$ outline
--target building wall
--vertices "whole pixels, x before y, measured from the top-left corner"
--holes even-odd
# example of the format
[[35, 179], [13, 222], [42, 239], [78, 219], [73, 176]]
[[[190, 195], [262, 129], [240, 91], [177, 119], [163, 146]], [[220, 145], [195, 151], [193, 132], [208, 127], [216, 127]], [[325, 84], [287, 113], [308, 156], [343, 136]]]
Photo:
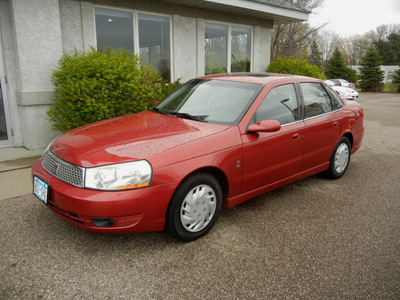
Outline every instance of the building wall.
[[60, 26], [60, 13], [58, 1], [52, 0], [39, 0], [33, 5], [29, 5], [23, 0], [14, 0], [2, 2], [1, 19], [6, 21], [1, 23], [2, 43], [4, 50], [8, 86], [7, 87], [12, 119], [11, 125], [14, 133], [13, 142], [15, 146], [24, 146], [29, 149], [37, 149], [43, 147], [56, 133], [52, 132], [46, 119], [47, 106], [52, 102], [52, 85], [50, 79], [51, 72], [62, 53], [62, 44]]
[[194, 77], [204, 75], [205, 57], [204, 43], [205, 21], [213, 21], [224, 22], [241, 25], [253, 26], [253, 72], [264, 72], [269, 63], [272, 21], [249, 18], [181, 6], [169, 5], [155, 1], [122, 0], [118, 1], [105, 0], [87, 1], [61, 0], [35, 0], [35, 5], [29, 4], [27, 0], [0, 0], [0, 26], [8, 87], [8, 96], [11, 115], [11, 124], [14, 134], [13, 141], [14, 147], [23, 146], [29, 149], [43, 148], [59, 133], [52, 130], [46, 114], [48, 108], [53, 102], [53, 86], [51, 82], [51, 74], [63, 52], [76, 49], [86, 51], [92, 46], [96, 46], [94, 15], [94, 6], [97, 5], [130, 9], [136, 9], [140, 11], [159, 13], [171, 16], [172, 24], [172, 80], [180, 79], [184, 82]]
[[[8, 99], [8, 103], [10, 119], [10, 124], [7, 125], [12, 127], [15, 137], [13, 141], [15, 145], [23, 145], [22, 136], [22, 132], [21, 125], [19, 121], [18, 107], [14, 96], [18, 80], [16, 64], [16, 58], [14, 54], [14, 41], [12, 37], [12, 24], [9, 12], [9, 7], [8, 2], [4, 0], [0, 0], [0, 37], [1, 39], [0, 44], [3, 56], [2, 58], [4, 71], [6, 73], [6, 77], [2, 78], [2, 88], [3, 96]], [[7, 82], [6, 87], [4, 84], [5, 80]]]

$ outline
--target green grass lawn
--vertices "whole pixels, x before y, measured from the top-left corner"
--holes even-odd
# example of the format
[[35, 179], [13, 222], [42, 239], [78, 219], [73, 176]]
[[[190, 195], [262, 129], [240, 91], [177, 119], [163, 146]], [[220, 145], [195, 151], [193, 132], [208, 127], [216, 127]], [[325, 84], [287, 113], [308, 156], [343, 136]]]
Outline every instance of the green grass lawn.
[[395, 87], [393, 84], [385, 84], [383, 88], [383, 92], [395, 93], [396, 92]]

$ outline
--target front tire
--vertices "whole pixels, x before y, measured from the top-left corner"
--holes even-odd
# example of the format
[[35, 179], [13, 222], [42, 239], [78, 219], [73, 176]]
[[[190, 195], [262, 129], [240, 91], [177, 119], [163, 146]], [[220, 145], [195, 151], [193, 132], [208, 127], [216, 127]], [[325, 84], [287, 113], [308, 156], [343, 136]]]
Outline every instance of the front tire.
[[337, 179], [343, 176], [347, 169], [350, 162], [351, 150], [351, 145], [349, 139], [346, 137], [342, 137], [337, 144], [331, 157], [330, 161], [330, 165], [328, 171], [328, 175], [333, 179]]
[[201, 173], [190, 177], [181, 184], [172, 198], [166, 217], [166, 230], [173, 236], [184, 241], [191, 241], [199, 238], [205, 235], [214, 225], [221, 210], [223, 197], [220, 185], [216, 178], [211, 175]]

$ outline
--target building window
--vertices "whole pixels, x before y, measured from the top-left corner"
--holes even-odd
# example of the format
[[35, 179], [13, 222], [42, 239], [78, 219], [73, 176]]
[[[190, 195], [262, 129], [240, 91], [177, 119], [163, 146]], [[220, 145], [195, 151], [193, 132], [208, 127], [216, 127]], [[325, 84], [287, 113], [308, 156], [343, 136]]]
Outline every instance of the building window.
[[205, 26], [205, 74], [223, 73], [227, 73], [227, 46], [228, 30], [228, 26], [220, 24], [206, 23]]
[[249, 28], [236, 26], [232, 26], [231, 51], [231, 72], [250, 72], [251, 50], [251, 29]]
[[145, 64], [149, 65], [150, 64], [157, 68], [163, 78], [170, 80], [170, 23], [168, 17], [150, 15], [146, 14], [138, 14], [139, 24], [139, 42], [140, 54]]
[[113, 10], [95, 7], [95, 11], [96, 30], [97, 42], [97, 49], [102, 50], [108, 47], [118, 50], [119, 48], [123, 48], [127, 50], [134, 51], [133, 28], [133, 13], [125, 11]]
[[205, 23], [205, 74], [210, 74], [232, 72], [250, 72], [251, 70], [252, 29], [247, 27], [235, 26], [213, 23]]
[[141, 56], [144, 64], [151, 65], [156, 68], [164, 79], [171, 80], [170, 41], [170, 17], [140, 13], [133, 11], [126, 11], [95, 7], [95, 13], [96, 29], [97, 49], [101, 50], [108, 47], [116, 50], [123, 48]]

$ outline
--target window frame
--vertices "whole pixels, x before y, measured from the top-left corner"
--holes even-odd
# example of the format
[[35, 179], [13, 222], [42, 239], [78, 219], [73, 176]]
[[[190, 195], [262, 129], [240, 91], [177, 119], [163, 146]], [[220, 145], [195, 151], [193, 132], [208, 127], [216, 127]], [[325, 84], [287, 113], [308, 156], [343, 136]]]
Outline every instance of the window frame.
[[[283, 124], [278, 120], [274, 119], [267, 119], [270, 120], [275, 120], [281, 123], [281, 126], [285, 126], [303, 121], [303, 106], [299, 98], [299, 94], [298, 89], [296, 83], [292, 82], [293, 83], [288, 82], [290, 83], [285, 83], [277, 85], [271, 88], [258, 106], [252, 117], [252, 122], [250, 123], [257, 123], [258, 121], [256, 115], [258, 111], [267, 100], [267, 98], [274, 89], [279, 88], [285, 86], [292, 86], [296, 104], [297, 106], [297, 119], [293, 120], [292, 122], [288, 122]], [[265, 119], [260, 119], [263, 120]]]
[[[319, 117], [322, 116], [339, 111], [340, 110], [344, 109], [344, 104], [342, 100], [333, 93], [331, 93], [331, 91], [329, 87], [328, 87], [324, 84], [320, 82], [303, 81], [301, 82], [296, 83], [297, 89], [301, 99], [302, 120], [306, 120]], [[306, 83], [310, 83], [320, 85], [327, 95], [330, 101], [332, 111], [324, 112], [324, 113], [312, 116], [307, 117], [306, 114], [305, 108], [306, 110], [306, 108], [303, 91], [301, 87], [301, 85]], [[335, 108], [333, 101], [334, 101], [333, 97], [334, 97], [338, 100], [341, 105], [339, 108]]]
[[[331, 99], [331, 100], [333, 111], [337, 111], [342, 109], [344, 108], [344, 104], [342, 100], [338, 94], [331, 88], [329, 86], [323, 85], [323, 86], [327, 92]], [[335, 103], [334, 102], [340, 103], [338, 108], [335, 108]]]
[[[135, 25], [135, 21], [136, 17], [134, 12], [132, 10], [122, 9], [116, 9], [104, 6], [94, 6], [93, 8], [94, 26], [95, 38], [96, 48], [99, 52], [98, 45], [98, 36], [97, 32], [96, 15], [96, 10], [97, 8], [102, 9], [112, 10], [115, 11], [128, 13], [132, 14], [132, 43], [133, 41], [132, 49], [136, 54], [135, 49], [137, 41], [136, 42], [135, 37], [136, 35], [134, 31]], [[131, 49], [126, 49], [129, 50]]]
[[146, 11], [135, 9], [120, 8], [100, 5], [94, 5], [93, 8], [94, 27], [96, 48], [98, 50], [97, 34], [96, 25], [96, 8], [108, 9], [109, 10], [128, 12], [132, 13], [133, 20], [132, 24], [133, 30], [133, 54], [140, 56], [139, 23], [139, 14], [149, 15], [154, 16], [165, 17], [169, 19], [169, 44], [170, 74], [171, 82], [175, 81], [174, 63], [173, 56], [174, 58], [173, 51], [174, 47], [173, 42], [173, 23], [172, 25], [173, 20], [172, 16], [167, 14], [163, 14]]
[[205, 47], [206, 23], [210, 24], [223, 25], [228, 27], [227, 34], [227, 47], [226, 51], [227, 59], [226, 64], [227, 62], [227, 72], [225, 73], [231, 73], [232, 65], [232, 27], [237, 27], [246, 28], [251, 30], [251, 35], [250, 48], [251, 46], [250, 55], [250, 69], [249, 73], [253, 71], [254, 49], [254, 28], [255, 27], [246, 25], [234, 23], [230, 23], [211, 20], [204, 20], [204, 35], [203, 39], [204, 45], [204, 74], [207, 75], [211, 75], [214, 73], [207, 74], [206, 71], [206, 60], [205, 58], [206, 54]]

